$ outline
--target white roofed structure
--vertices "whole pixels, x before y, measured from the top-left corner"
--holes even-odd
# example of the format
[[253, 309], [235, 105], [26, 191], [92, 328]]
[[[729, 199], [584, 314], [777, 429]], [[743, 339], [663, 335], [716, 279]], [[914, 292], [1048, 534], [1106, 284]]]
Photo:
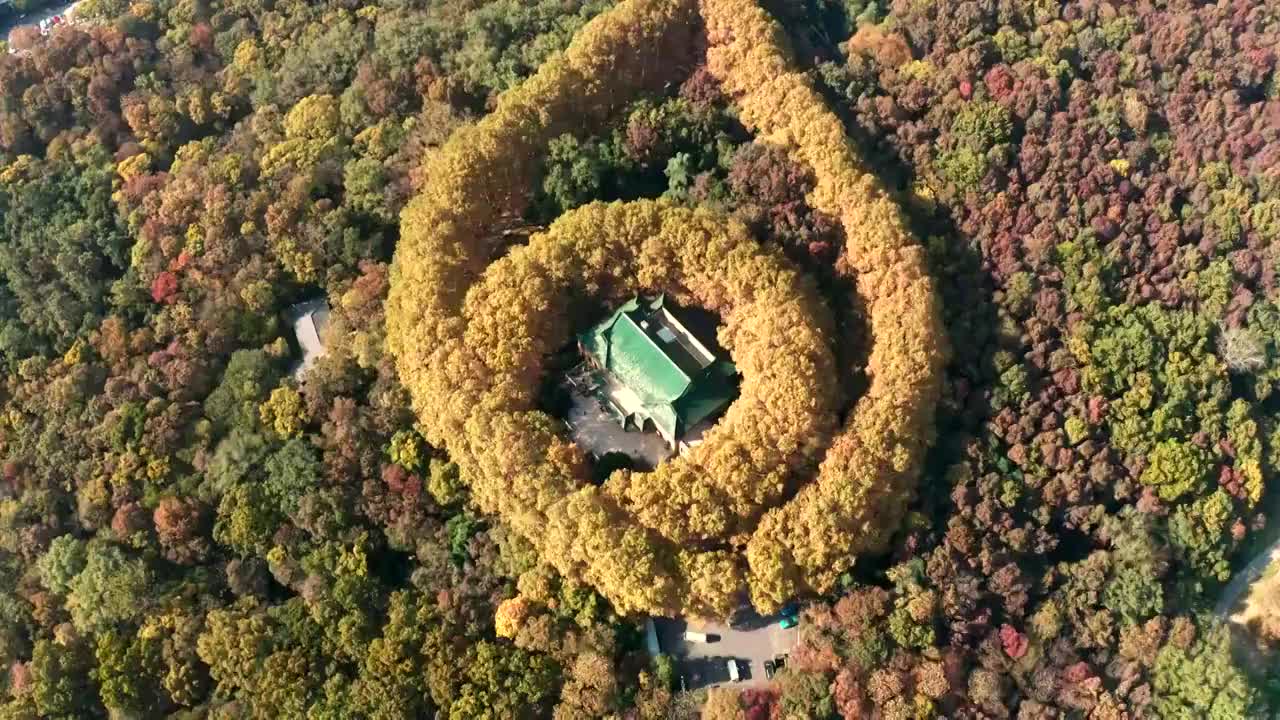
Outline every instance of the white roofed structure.
[[296, 380], [301, 381], [304, 375], [317, 360], [325, 354], [323, 339], [329, 321], [329, 307], [325, 298], [317, 298], [292, 306], [288, 312], [288, 317], [293, 327], [295, 336], [303, 354], [290, 372]]

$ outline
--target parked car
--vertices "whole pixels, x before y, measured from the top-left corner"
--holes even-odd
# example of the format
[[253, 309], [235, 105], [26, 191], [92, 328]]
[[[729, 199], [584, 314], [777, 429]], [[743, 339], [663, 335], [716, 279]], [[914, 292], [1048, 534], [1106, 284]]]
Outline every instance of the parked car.
[[684, 634], [684, 638], [686, 641], [700, 643], [705, 643], [710, 642], [707, 633], [686, 630]]
[[766, 660], [764, 663], [764, 667], [766, 679], [772, 679], [777, 669], [776, 664], [771, 660]]
[[741, 680], [737, 663], [735, 659], [727, 659], [727, 665], [731, 682], [737, 682]]
[[791, 616], [783, 617], [779, 624], [780, 628], [785, 629], [789, 629], [798, 625], [798, 618]]
[[785, 666], [787, 655], [779, 655], [774, 658], [773, 662], [775, 669], [775, 671], [780, 670]]

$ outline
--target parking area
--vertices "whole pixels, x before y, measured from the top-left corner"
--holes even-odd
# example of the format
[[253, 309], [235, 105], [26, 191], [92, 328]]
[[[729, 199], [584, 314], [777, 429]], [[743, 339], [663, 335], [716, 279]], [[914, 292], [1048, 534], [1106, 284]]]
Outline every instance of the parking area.
[[[732, 628], [723, 623], [656, 618], [655, 623], [662, 651], [676, 659], [679, 673], [683, 676], [687, 691], [730, 683], [728, 662], [731, 658], [737, 662], [740, 679], [734, 686], [745, 687], [761, 686], [768, 683], [764, 664], [780, 655], [787, 655], [798, 641], [797, 628], [783, 629], [779, 624], [781, 615], [754, 616]], [[691, 641], [685, 638], [686, 631], [700, 632], [708, 636], [708, 642]]]

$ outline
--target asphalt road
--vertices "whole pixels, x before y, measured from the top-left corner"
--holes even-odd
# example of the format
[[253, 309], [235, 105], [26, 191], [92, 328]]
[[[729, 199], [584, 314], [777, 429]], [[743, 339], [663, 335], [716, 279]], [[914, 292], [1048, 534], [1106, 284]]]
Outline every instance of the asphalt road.
[[65, 14], [76, 2], [61, 2], [32, 11], [25, 16], [20, 18], [15, 14], [4, 13], [0, 18], [0, 39], [7, 40], [11, 31], [17, 27], [25, 25], [38, 25], [41, 21], [57, 15]]
[[[1271, 541], [1266, 547], [1255, 555], [1246, 565], [1235, 572], [1220, 594], [1215, 609], [1215, 614], [1224, 621], [1231, 621], [1242, 609], [1241, 600], [1273, 561], [1280, 561], [1280, 526], [1270, 523], [1263, 531], [1264, 535], [1263, 540]], [[1270, 496], [1266, 502], [1266, 507], [1262, 509], [1268, 518], [1280, 517], [1280, 496]]]
[[1215, 610], [1216, 614], [1224, 620], [1228, 620], [1236, 609], [1241, 598], [1272, 562], [1280, 558], [1280, 538], [1256, 556], [1243, 568], [1234, 575], [1223, 591]]
[[[687, 691], [729, 683], [728, 664], [729, 659], [737, 661], [740, 677], [737, 687], [759, 687], [768, 683], [764, 668], [765, 661], [790, 652], [798, 640], [798, 628], [784, 630], [778, 624], [781, 616], [760, 617], [740, 629], [733, 629], [721, 623], [654, 618], [662, 651], [676, 659], [680, 674], [684, 677]], [[692, 642], [684, 639], [685, 630], [699, 631], [711, 636], [708, 643]]]

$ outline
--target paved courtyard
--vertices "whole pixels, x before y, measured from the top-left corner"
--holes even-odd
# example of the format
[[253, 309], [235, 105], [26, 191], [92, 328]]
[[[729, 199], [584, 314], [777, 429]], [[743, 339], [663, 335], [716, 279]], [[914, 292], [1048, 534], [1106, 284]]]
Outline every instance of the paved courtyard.
[[[730, 683], [727, 663], [730, 658], [738, 662], [740, 680], [736, 687], [758, 687], [768, 683], [763, 662], [788, 653], [798, 641], [798, 628], [783, 629], [779, 626], [780, 616], [756, 617], [742, 624], [736, 629], [730, 628], [727, 624], [655, 618], [655, 625], [662, 651], [676, 658], [679, 673], [683, 676], [687, 691]], [[683, 639], [686, 629], [706, 633], [709, 637], [707, 643], [693, 642]]]
[[578, 445], [598, 458], [608, 452], [620, 452], [631, 457], [640, 469], [648, 470], [654, 468], [671, 454], [665, 441], [655, 432], [643, 432], [633, 429], [624, 429], [615, 417], [605, 409], [595, 393], [585, 388], [577, 387], [570, 391], [571, 404], [565, 418], [570, 430], [570, 436]]

